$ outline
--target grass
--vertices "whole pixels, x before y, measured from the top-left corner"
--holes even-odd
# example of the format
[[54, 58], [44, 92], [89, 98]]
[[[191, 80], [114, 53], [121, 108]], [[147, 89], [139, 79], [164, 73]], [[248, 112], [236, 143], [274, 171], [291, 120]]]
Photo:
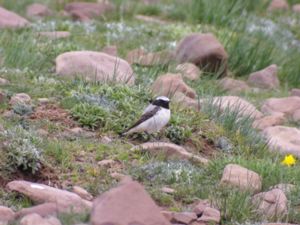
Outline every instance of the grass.
[[[33, 141], [30, 146], [39, 149], [43, 168], [32, 177], [30, 170], [33, 165], [30, 160], [21, 161], [29, 167], [29, 173], [17, 164], [16, 154], [8, 160], [8, 151], [0, 150], [2, 157], [0, 161], [0, 204], [18, 209], [31, 206], [32, 202], [25, 197], [5, 192], [4, 184], [16, 178], [49, 180], [67, 189], [76, 184], [86, 189], [95, 197], [117, 185], [118, 181], [110, 175], [114, 172], [127, 174], [140, 181], [158, 204], [174, 211], [190, 211], [192, 203], [199, 199], [208, 199], [220, 209], [222, 217], [221, 224], [258, 224], [263, 218], [255, 213], [251, 200], [251, 194], [219, 185], [224, 167], [230, 163], [238, 164], [256, 172], [262, 177], [262, 191], [267, 191], [270, 187], [280, 183], [289, 183], [300, 187], [300, 167], [298, 162], [294, 167], [286, 167], [281, 164], [283, 156], [270, 152], [266, 145], [266, 141], [252, 127], [252, 118], [242, 117], [236, 112], [228, 109], [221, 112], [219, 108], [210, 103], [203, 105], [200, 113], [193, 110], [180, 107], [172, 101], [171, 105], [172, 117], [166, 129], [154, 137], [154, 141], [164, 141], [176, 143], [197, 155], [201, 155], [211, 159], [211, 163], [206, 167], [187, 161], [171, 161], [159, 156], [152, 156], [146, 153], [131, 151], [132, 146], [142, 143], [142, 139], [120, 138], [118, 134], [134, 123], [152, 97], [151, 85], [158, 76], [174, 71], [176, 64], [145, 66], [133, 65], [136, 82], [134, 86], [97, 82], [88, 83], [80, 79], [69, 79], [55, 75], [55, 59], [59, 54], [69, 51], [88, 50], [99, 51], [107, 45], [117, 45], [120, 57], [125, 58], [130, 50], [141, 48], [148, 52], [176, 49], [176, 44], [188, 34], [198, 32], [212, 32], [224, 46], [229, 56], [228, 66], [231, 77], [246, 80], [249, 74], [275, 63], [279, 66], [279, 76], [282, 84], [278, 90], [246, 93], [241, 96], [259, 108], [264, 100], [271, 97], [285, 97], [292, 87], [299, 87], [299, 49], [297, 42], [300, 37], [299, 24], [287, 22], [299, 17], [288, 13], [273, 14], [266, 12], [268, 1], [258, 1], [224, 0], [221, 5], [218, 0], [189, 0], [183, 3], [179, 1], [163, 0], [157, 5], [146, 6], [134, 1], [115, 1], [118, 11], [109, 17], [96, 19], [87, 24], [75, 22], [58, 17], [50, 17], [40, 21], [33, 21], [30, 28], [15, 30], [0, 30], [0, 54], [3, 60], [0, 70], [0, 77], [8, 79], [11, 84], [0, 87], [7, 96], [1, 106], [1, 112], [12, 109], [19, 115], [9, 118], [0, 115], [0, 122], [8, 131], [21, 126], [25, 133], [41, 141], [37, 143]], [[67, 111], [72, 124], [65, 123], [64, 118], [53, 120], [48, 118], [30, 119], [30, 110], [36, 110], [38, 106], [37, 98], [51, 98], [56, 106]], [[217, 74], [203, 73], [198, 81], [184, 81], [197, 92], [200, 99], [228, 95], [217, 86]], [[300, 223], [300, 200], [299, 191], [294, 191], [288, 196], [289, 212], [282, 222]], [[31, 109], [22, 106], [11, 108], [8, 103], [10, 96], [22, 92], [29, 94], [34, 101]], [[71, 36], [67, 39], [51, 40], [36, 36], [37, 31], [62, 30], [71, 32]], [[1, 5], [25, 16], [25, 6], [33, 1], [27, 0], [13, 4], [7, 0], [0, 0]], [[59, 215], [63, 224], [85, 223], [89, 221], [88, 215]], [[170, 22], [163, 26], [145, 23], [133, 18], [138, 14], [153, 16]], [[16, 132], [12, 132], [16, 145], [11, 145], [11, 153], [29, 146], [22, 143], [23, 136]], [[219, 138], [225, 138], [231, 145], [231, 150], [227, 152], [216, 147]], [[68, 130], [78, 125], [94, 136], [76, 135]], [[110, 168], [98, 166], [98, 161], [112, 159], [117, 163]], [[62, 9], [64, 4], [40, 0], [53, 9]], [[161, 188], [167, 186], [177, 191], [173, 194], [162, 193]], [[14, 165], [13, 170], [3, 170], [8, 165], [8, 161]], [[49, 134], [45, 136], [32, 130], [42, 130]], [[110, 143], [104, 143], [105, 136], [110, 139]], [[290, 122], [288, 126], [297, 126]], [[29, 155], [20, 155], [26, 159]]]

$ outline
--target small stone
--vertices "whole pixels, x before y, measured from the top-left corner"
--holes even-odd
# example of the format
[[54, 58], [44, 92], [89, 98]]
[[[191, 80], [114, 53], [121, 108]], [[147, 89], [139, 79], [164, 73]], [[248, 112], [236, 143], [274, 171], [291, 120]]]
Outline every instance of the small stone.
[[252, 201], [255, 206], [257, 206], [257, 212], [267, 218], [281, 217], [287, 214], [288, 211], [287, 206], [288, 201], [283, 191], [279, 189], [273, 189], [267, 192], [264, 192], [257, 194], [252, 197]]
[[219, 137], [216, 141], [216, 147], [217, 147], [226, 152], [229, 152], [233, 150], [233, 146], [228, 138], [224, 137]]
[[101, 143], [106, 144], [110, 144], [113, 140], [107, 136], [105, 136], [101, 138]]
[[219, 210], [213, 208], [207, 207], [206, 207], [203, 212], [201, 217], [196, 221], [199, 222], [204, 222], [208, 224], [215, 223], [219, 224], [219, 223], [221, 219], [221, 214]]
[[[0, 78], [0, 85], [2, 86], [3, 85], [4, 86], [9, 84], [11, 83], [7, 80], [3, 78]], [[1, 62], [0, 64], [1, 66]]]
[[49, 215], [55, 216], [58, 214], [59, 210], [55, 203], [42, 203], [44, 204], [39, 204], [39, 205], [28, 208], [24, 208], [17, 212], [16, 214], [16, 218], [21, 218], [27, 215], [33, 214], [37, 214], [42, 217], [51, 216]]
[[263, 130], [269, 127], [280, 125], [284, 124], [286, 120], [284, 116], [284, 114], [280, 113], [276, 113], [278, 114], [274, 114], [255, 120], [253, 123], [253, 128], [260, 130]]
[[29, 22], [24, 18], [11, 11], [8, 10], [2, 7], [0, 7], [0, 28], [20, 28], [25, 27], [29, 25]]
[[176, 92], [173, 96], [171, 100], [175, 103], [178, 103], [178, 105], [184, 108], [189, 108], [193, 109], [197, 111], [200, 111], [201, 109], [200, 101], [196, 99], [193, 99], [187, 96], [183, 93], [179, 92]]
[[300, 4], [296, 4], [292, 6], [292, 8], [293, 12], [298, 13], [300, 13]]
[[210, 200], [200, 200], [200, 202], [199, 200], [195, 206], [194, 205], [193, 212], [194, 212], [198, 215], [196, 216], [201, 216], [206, 208], [209, 207], [211, 207], [211, 205], [209, 201]]
[[262, 106], [261, 111], [266, 114], [282, 113], [286, 116], [292, 116], [295, 111], [299, 109], [300, 109], [300, 97], [296, 96], [290, 96], [292, 97], [278, 98], [271, 98], [264, 101]]
[[241, 94], [239, 93], [250, 91], [250, 88], [245, 81], [237, 80], [230, 78], [222, 78], [218, 83], [218, 84], [223, 90], [228, 92], [229, 93], [234, 95], [235, 94]]
[[195, 65], [191, 63], [182, 63], [184, 64], [179, 64], [176, 68], [176, 72], [182, 74], [183, 77], [193, 81], [194, 80], [198, 80], [201, 74], [201, 72], [199, 68]]
[[174, 189], [166, 187], [164, 187], [160, 190], [163, 192], [169, 194], [174, 194], [176, 191]]
[[52, 11], [45, 5], [39, 3], [36, 3], [29, 5], [26, 10], [26, 15], [29, 17], [35, 17], [40, 18], [50, 16], [52, 15]]
[[29, 214], [22, 218], [20, 222], [20, 225], [61, 225], [60, 221], [56, 218], [55, 217], [43, 218], [40, 215], [36, 214]]
[[294, 112], [292, 117], [293, 121], [298, 122], [300, 122], [300, 109], [299, 109]]
[[188, 97], [195, 99], [196, 95], [196, 92], [183, 81], [181, 74], [173, 74], [169, 73], [158, 77], [153, 84], [151, 88], [152, 92], [156, 95], [161, 95], [171, 97], [177, 93], [177, 92], [182, 93]]
[[52, 40], [60, 39], [65, 38], [66, 38], [70, 37], [71, 33], [67, 31], [47, 31], [43, 32], [38, 32], [37, 35], [39, 36], [46, 37]]
[[205, 164], [205, 165], [209, 163], [209, 160], [199, 156], [193, 154], [188, 152], [182, 147], [171, 143], [157, 142], [149, 142], [133, 147], [132, 149], [133, 151], [137, 150], [151, 152], [149, 153], [156, 154], [163, 154], [168, 158], [178, 158], [182, 160], [186, 160], [186, 159], [190, 160], [194, 160], [196, 162]]
[[296, 186], [291, 184], [287, 184], [281, 183], [282, 184], [278, 184], [270, 188], [271, 189], [279, 189], [283, 191], [286, 195], [290, 194], [292, 191], [296, 189]]
[[91, 201], [93, 198], [93, 196], [84, 189], [78, 186], [74, 186], [72, 190], [72, 192], [76, 193], [78, 195], [82, 198], [86, 200]]
[[38, 103], [41, 105], [45, 105], [49, 103], [51, 101], [47, 98], [38, 98]]
[[244, 191], [250, 191], [256, 193], [260, 191], [262, 187], [262, 179], [257, 173], [235, 164], [228, 164], [224, 169], [222, 178], [220, 183], [222, 184], [236, 187]]
[[16, 94], [11, 98], [9, 103], [11, 104], [9, 105], [13, 105], [11, 106], [18, 104], [31, 104], [31, 97], [27, 94], [23, 93], [19, 93], [17, 94]]
[[119, 181], [124, 180], [122, 179], [127, 179], [125, 178], [129, 176], [116, 172], [112, 172], [111, 174], [110, 172], [110, 176], [115, 179]]
[[285, 0], [272, 0], [268, 8], [268, 11], [278, 11], [287, 10], [289, 9], [289, 5], [287, 1]]
[[292, 95], [290, 96], [296, 96], [300, 97], [300, 89], [292, 89], [290, 94]]
[[280, 86], [278, 76], [277, 78], [278, 69], [277, 65], [274, 64], [262, 70], [256, 72], [249, 75], [248, 82], [251, 86], [264, 89], [278, 89], [279, 87]]
[[107, 160], [102, 160], [97, 163], [98, 165], [102, 167], [111, 168], [115, 165], [117, 164], [117, 162], [111, 159], [105, 159]]
[[11, 221], [15, 219], [15, 212], [11, 209], [7, 207], [4, 206], [0, 206], [0, 225], [3, 221], [3, 223], [6, 223]]
[[190, 212], [173, 212], [172, 215], [171, 223], [178, 223], [189, 224], [194, 221], [197, 220], [198, 217], [197, 217], [196, 213]]

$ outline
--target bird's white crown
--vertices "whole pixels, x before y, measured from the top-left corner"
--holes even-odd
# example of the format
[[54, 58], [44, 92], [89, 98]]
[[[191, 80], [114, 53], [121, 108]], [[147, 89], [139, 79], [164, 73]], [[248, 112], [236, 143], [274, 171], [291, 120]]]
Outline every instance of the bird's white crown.
[[159, 96], [154, 100], [162, 100], [168, 102], [170, 102], [170, 99], [168, 97], [164, 96]]

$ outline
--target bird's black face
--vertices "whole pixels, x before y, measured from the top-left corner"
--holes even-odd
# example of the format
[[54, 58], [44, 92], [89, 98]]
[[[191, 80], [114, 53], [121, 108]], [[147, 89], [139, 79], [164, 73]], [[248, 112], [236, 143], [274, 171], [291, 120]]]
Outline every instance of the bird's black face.
[[159, 106], [166, 109], [169, 109], [169, 105], [170, 101], [162, 99], [156, 99], [150, 102], [152, 103], [152, 104], [156, 106]]

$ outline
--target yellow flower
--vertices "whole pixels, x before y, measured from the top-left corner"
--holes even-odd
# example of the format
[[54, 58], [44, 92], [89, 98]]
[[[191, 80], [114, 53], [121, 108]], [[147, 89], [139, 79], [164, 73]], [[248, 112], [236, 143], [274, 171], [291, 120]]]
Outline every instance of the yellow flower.
[[290, 167], [291, 166], [295, 165], [296, 163], [296, 159], [293, 155], [289, 154], [291, 155], [286, 155], [283, 161], [282, 160], [282, 164]]

